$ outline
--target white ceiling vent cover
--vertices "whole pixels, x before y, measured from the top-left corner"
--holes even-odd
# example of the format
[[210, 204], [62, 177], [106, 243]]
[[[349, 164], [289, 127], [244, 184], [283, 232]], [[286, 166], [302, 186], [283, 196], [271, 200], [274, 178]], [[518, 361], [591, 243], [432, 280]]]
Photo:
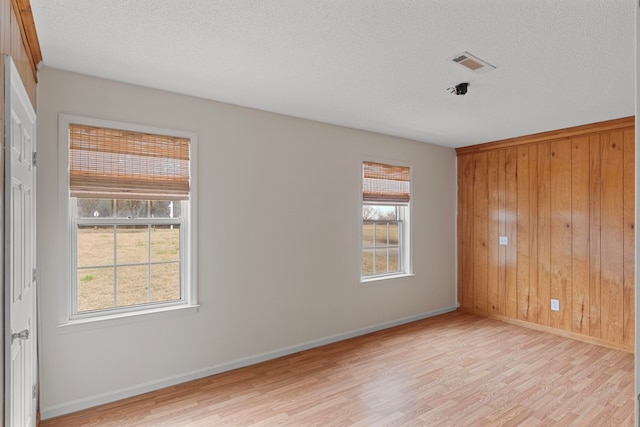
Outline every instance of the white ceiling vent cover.
[[482, 74], [492, 70], [496, 68], [496, 67], [465, 51], [448, 59], [451, 61], [462, 66], [471, 71], [477, 74]]

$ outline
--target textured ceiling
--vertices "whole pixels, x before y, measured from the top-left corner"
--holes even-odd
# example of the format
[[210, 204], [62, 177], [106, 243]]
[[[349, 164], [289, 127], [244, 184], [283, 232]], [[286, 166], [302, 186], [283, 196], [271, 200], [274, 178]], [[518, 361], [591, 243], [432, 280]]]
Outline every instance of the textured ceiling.
[[[632, 115], [635, 111], [635, 0], [422, 0], [418, 1], [366, 0], [183, 0], [30, 0], [42, 50], [43, 65], [270, 111], [453, 147], [462, 146]], [[466, 50], [498, 68], [478, 76], [446, 59]], [[470, 82], [467, 96], [451, 95], [446, 89], [460, 82]]]

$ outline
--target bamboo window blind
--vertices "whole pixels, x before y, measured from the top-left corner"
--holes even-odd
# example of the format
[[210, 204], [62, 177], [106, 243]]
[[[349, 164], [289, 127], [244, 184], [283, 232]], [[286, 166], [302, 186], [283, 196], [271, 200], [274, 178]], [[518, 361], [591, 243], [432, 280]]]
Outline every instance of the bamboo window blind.
[[190, 191], [189, 158], [190, 138], [183, 138], [75, 124], [69, 124], [69, 179], [70, 193], [72, 197], [92, 198], [113, 198], [147, 200], [188, 200]]
[[370, 203], [382, 203], [405, 204], [409, 203], [410, 199], [410, 167], [389, 165], [380, 163], [370, 162], [363, 162], [363, 201]]

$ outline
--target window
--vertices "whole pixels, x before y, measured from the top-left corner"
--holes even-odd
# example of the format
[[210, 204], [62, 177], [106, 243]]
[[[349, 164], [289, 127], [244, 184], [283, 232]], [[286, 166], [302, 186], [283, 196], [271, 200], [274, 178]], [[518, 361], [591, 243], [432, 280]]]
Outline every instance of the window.
[[194, 165], [195, 135], [186, 133], [71, 116], [61, 116], [61, 140], [65, 142], [64, 159], [66, 175], [64, 191], [69, 205], [69, 240], [71, 248], [68, 320], [195, 304], [194, 247], [192, 234], [194, 226]]
[[366, 279], [410, 273], [409, 232], [410, 174], [410, 167], [396, 166], [373, 162], [363, 162], [362, 169], [362, 266], [361, 270], [362, 278]]

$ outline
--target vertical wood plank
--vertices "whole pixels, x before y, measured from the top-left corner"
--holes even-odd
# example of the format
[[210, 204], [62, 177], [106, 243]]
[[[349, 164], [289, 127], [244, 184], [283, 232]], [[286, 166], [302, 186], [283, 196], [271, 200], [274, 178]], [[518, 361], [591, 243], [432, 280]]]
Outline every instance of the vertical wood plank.
[[[0, 86], [0, 128], [2, 131], [1, 135], [4, 135], [4, 102], [5, 98], [4, 91], [4, 67], [5, 67], [3, 55], [0, 55]], [[0, 0], [2, 7], [0, 11], [0, 25], [3, 27], [0, 30], [0, 37], [4, 37], [4, 28], [6, 24], [4, 5], [9, 2]], [[4, 176], [4, 155], [5, 149], [4, 142], [4, 138], [0, 138], [0, 176]], [[3, 423], [5, 418], [4, 409], [4, 405], [0, 405], [0, 423]], [[4, 369], [0, 369], [0, 384], [5, 384], [5, 378]], [[4, 316], [0, 316], [0, 328], [5, 332]], [[0, 362], [4, 368], [5, 365], [5, 357], [3, 352], [0, 352]], [[4, 184], [2, 184], [0, 190], [0, 199], [4, 200]], [[5, 258], [4, 247], [0, 249], [0, 260]], [[4, 224], [4, 214], [3, 211], [0, 215], [0, 223]], [[2, 265], [0, 265], [0, 275], [4, 278], [4, 270]], [[0, 230], [0, 241], [4, 241], [4, 237], [3, 230]], [[2, 44], [3, 40], [0, 40], [0, 44]], [[4, 336], [4, 333], [0, 335]]]
[[0, 45], [1, 53], [11, 54], [11, 51], [11, 4], [10, 0], [0, 0]]
[[530, 314], [532, 314], [531, 300], [530, 253], [531, 248], [530, 241], [531, 222], [530, 193], [529, 146], [517, 147], [517, 240], [518, 244], [517, 249], [517, 269], [516, 273], [517, 291], [517, 318], [521, 320], [530, 321]]
[[529, 278], [530, 282], [529, 289], [530, 294], [529, 301], [530, 306], [529, 321], [537, 323], [540, 310], [538, 279], [538, 198], [538, 190], [537, 192], [538, 179], [537, 175], [538, 169], [538, 149], [536, 145], [531, 145], [528, 147], [529, 155], [529, 192], [530, 202], [529, 206], [530, 230], [529, 234], [530, 238], [530, 253]]
[[603, 338], [612, 342], [621, 343], [623, 329], [622, 325], [624, 268], [623, 197], [623, 131], [614, 131], [602, 134], [602, 196], [601, 263], [601, 317]]
[[474, 275], [474, 311], [481, 313], [487, 313], [487, 297], [488, 289], [487, 285], [488, 273], [487, 265], [488, 255], [488, 199], [487, 176], [487, 152], [473, 154], [475, 165], [473, 199], [474, 197], [474, 263], [473, 267]]
[[457, 159], [457, 195], [456, 230], [457, 252], [457, 270], [456, 297], [458, 306], [461, 307], [462, 303], [463, 289], [462, 285], [463, 279], [464, 250], [463, 229], [464, 224], [462, 212], [466, 209], [463, 196], [465, 183], [463, 177], [464, 177], [463, 168], [463, 159], [468, 156], [459, 156]]
[[462, 225], [459, 250], [462, 251], [462, 274], [460, 278], [462, 291], [460, 298], [462, 308], [469, 310], [473, 310], [474, 277], [473, 264], [474, 255], [473, 251], [474, 213], [473, 193], [475, 170], [475, 163], [472, 155], [468, 155], [460, 157], [461, 170], [463, 183], [462, 190], [462, 199], [463, 201], [460, 212]]
[[572, 249], [572, 273], [571, 282], [572, 286], [571, 331], [589, 335], [589, 231], [589, 190], [590, 186], [589, 167], [589, 136], [571, 139], [572, 150], [571, 179], [571, 213], [572, 233], [571, 237]]
[[517, 229], [516, 225], [517, 215], [517, 167], [518, 158], [516, 148], [512, 147], [504, 150], [505, 154], [504, 159], [504, 235], [510, 243], [506, 246], [501, 246], [504, 250], [504, 286], [503, 284], [504, 293], [505, 315], [515, 319], [518, 314], [518, 301], [516, 277], [517, 237]]
[[30, 53], [25, 46], [22, 36], [21, 23], [19, 22], [20, 16], [19, 11], [14, 9], [11, 1], [5, 0], [0, 0], [0, 53], [4, 54], [8, 54], [12, 56], [17, 67], [32, 104], [35, 110], [37, 97], [36, 94], [36, 77], [34, 74], [34, 70], [31, 65]]
[[18, 24], [16, 20], [16, 16], [12, 6], [10, 16], [10, 50], [13, 60], [24, 84], [25, 79], [21, 71], [23, 67], [24, 58], [25, 56], [20, 48], [22, 42], [19, 28]]
[[[499, 206], [499, 214], [498, 218], [499, 222], [499, 234], [502, 236], [506, 236], [506, 166], [506, 150], [498, 150], [499, 156], [499, 183], [499, 196], [498, 200]], [[506, 316], [507, 297], [506, 280], [506, 270], [505, 266], [506, 262], [506, 247], [499, 245], [498, 255], [499, 257], [498, 284], [499, 314], [505, 316]]]
[[499, 280], [498, 274], [499, 270], [499, 217], [500, 213], [499, 200], [499, 153], [495, 150], [488, 153], [487, 177], [488, 191], [488, 275], [487, 309], [489, 313], [495, 314], [499, 314], [499, 300], [498, 296]]
[[598, 338], [602, 337], [601, 325], [601, 241], [602, 213], [602, 150], [601, 146], [600, 135], [593, 135], [589, 137], [590, 151], [590, 202], [589, 200], [590, 243], [589, 252], [590, 256], [589, 263], [590, 267], [589, 294], [589, 322], [590, 320], [589, 332], [590, 336]]
[[30, 78], [32, 75], [31, 64], [30, 62], [22, 41], [22, 36], [17, 16], [17, 11], [14, 11], [12, 6], [10, 29], [11, 33], [11, 55], [13, 58], [23, 83], [31, 99], [32, 104], [35, 105], [34, 99], [31, 96]]
[[551, 253], [551, 287], [550, 298], [559, 300], [559, 311], [550, 311], [550, 327], [566, 330], [571, 330], [571, 268], [572, 264], [571, 255], [571, 140], [559, 140], [550, 143], [551, 155], [550, 163], [551, 167], [550, 199], [551, 205], [551, 239], [550, 243]]
[[512, 318], [517, 318], [517, 278], [516, 274], [517, 270], [517, 248], [518, 246], [517, 235], [517, 150], [514, 146], [505, 150], [505, 182], [506, 186], [505, 191], [505, 234], [508, 239], [508, 245], [504, 246], [505, 250], [505, 277], [506, 299], [506, 315]]
[[635, 221], [635, 136], [634, 129], [626, 129], [623, 135], [624, 139], [623, 152], [624, 159], [623, 186], [624, 247], [623, 245], [624, 257], [623, 314], [623, 344], [631, 348], [634, 346], [635, 324], [635, 291], [634, 293], [635, 283], [634, 265], [635, 255], [635, 239], [634, 235]]
[[538, 220], [537, 224], [538, 238], [538, 292], [539, 298], [537, 323], [547, 326], [549, 325], [549, 321], [551, 290], [551, 273], [550, 269], [551, 261], [551, 226], [550, 173], [550, 143], [546, 142], [538, 144], [537, 192], [538, 204], [537, 216]]

